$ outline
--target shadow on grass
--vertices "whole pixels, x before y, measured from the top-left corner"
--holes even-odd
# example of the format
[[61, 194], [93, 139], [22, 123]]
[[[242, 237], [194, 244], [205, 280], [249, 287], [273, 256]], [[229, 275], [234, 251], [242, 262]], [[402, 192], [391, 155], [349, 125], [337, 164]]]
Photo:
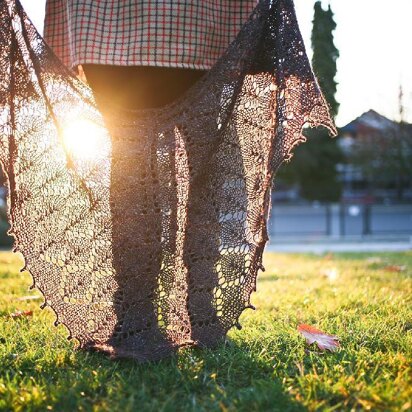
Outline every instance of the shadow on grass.
[[247, 411], [302, 411], [306, 409], [287, 393], [287, 389], [278, 378], [274, 377], [273, 364], [253, 353], [248, 345], [231, 342], [219, 345], [215, 350], [185, 349], [175, 356], [159, 362], [140, 364], [134, 361], [126, 360], [111, 361], [102, 354], [88, 352], [60, 350], [48, 357], [22, 358], [18, 363], [11, 361], [0, 375], [7, 374], [12, 381], [18, 380], [21, 387], [36, 386], [45, 393], [42, 399], [32, 399], [21, 406], [31, 409], [44, 409], [49, 406], [58, 411], [90, 410], [94, 407], [105, 410], [115, 410], [174, 411], [178, 410], [191, 411]]

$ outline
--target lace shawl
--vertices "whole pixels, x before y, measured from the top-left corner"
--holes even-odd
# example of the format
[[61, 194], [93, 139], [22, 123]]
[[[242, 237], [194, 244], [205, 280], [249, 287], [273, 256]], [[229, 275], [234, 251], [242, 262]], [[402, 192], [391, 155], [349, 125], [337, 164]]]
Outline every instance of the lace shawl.
[[291, 0], [261, 1], [234, 41], [212, 69], [180, 99], [161, 109], [137, 111], [114, 109], [104, 120], [96, 107], [91, 90], [61, 63], [36, 31], [17, 0], [0, 0], [0, 161], [8, 182], [8, 213], [16, 249], [25, 257], [24, 269], [31, 273], [34, 287], [40, 290], [45, 300], [43, 306], [51, 307], [57, 316], [56, 324], [63, 323], [82, 348], [101, 350], [115, 357], [130, 357], [142, 361], [159, 359], [186, 345], [213, 347], [236, 325], [244, 308], [252, 308], [250, 297], [255, 288], [258, 271], [262, 269], [262, 255], [267, 239], [267, 223], [273, 178], [280, 164], [291, 157], [292, 148], [303, 140], [302, 127], [322, 125], [336, 133], [328, 109], [309, 64]]

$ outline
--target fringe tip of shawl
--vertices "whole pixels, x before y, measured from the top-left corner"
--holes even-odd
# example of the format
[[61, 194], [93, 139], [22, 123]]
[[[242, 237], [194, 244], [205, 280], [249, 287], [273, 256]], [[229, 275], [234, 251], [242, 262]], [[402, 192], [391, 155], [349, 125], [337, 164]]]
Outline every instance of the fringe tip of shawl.
[[256, 310], [256, 307], [253, 305], [249, 305], [245, 307], [248, 309]]
[[258, 268], [263, 272], [267, 271], [266, 270], [264, 266], [262, 265], [264, 264], [259, 264]]
[[242, 326], [238, 321], [235, 325], [238, 330], [241, 330], [242, 328]]

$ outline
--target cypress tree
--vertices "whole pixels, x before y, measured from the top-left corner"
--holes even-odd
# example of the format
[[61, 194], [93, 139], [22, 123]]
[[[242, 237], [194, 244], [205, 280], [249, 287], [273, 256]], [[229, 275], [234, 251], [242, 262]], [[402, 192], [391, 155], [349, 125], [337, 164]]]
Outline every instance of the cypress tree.
[[[336, 168], [337, 163], [343, 159], [341, 151], [335, 139], [331, 139], [325, 129], [309, 129], [304, 132], [308, 139], [307, 143], [297, 147], [292, 161], [280, 170], [279, 177], [286, 185], [299, 185], [301, 196], [308, 200], [316, 200], [328, 202], [339, 200], [341, 195], [341, 186]], [[330, 107], [331, 115], [336, 116], [339, 106], [335, 97], [337, 85], [335, 78], [337, 70], [336, 63], [340, 53], [334, 44], [333, 33], [336, 26], [330, 6], [325, 11], [321, 6], [321, 2], [317, 1], [314, 6], [314, 14], [312, 34], [312, 44], [313, 54], [312, 65], [322, 91]]]
[[318, 78], [319, 84], [330, 107], [332, 116], [336, 116], [338, 112], [339, 104], [336, 100], [335, 96], [337, 88], [337, 83], [335, 80], [337, 69], [337, 60], [339, 56], [339, 52], [334, 43], [333, 31], [337, 28], [333, 13], [329, 4], [327, 11], [323, 9], [319, 0], [314, 4], [314, 13], [313, 26], [311, 38], [313, 54], [312, 60], [312, 64], [314, 71]]

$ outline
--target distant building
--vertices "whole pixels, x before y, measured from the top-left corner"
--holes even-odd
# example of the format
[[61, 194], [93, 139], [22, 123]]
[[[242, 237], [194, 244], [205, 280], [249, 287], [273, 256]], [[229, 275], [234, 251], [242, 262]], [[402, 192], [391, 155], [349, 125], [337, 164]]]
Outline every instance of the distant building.
[[[345, 163], [339, 164], [338, 169], [343, 186], [343, 197], [349, 199], [363, 198], [371, 196], [371, 181], [366, 178], [362, 172], [363, 168], [356, 164], [352, 161], [359, 147], [359, 143], [365, 142], [364, 149], [370, 147], [371, 152], [378, 149], [374, 145], [379, 145], [379, 150], [384, 155], [380, 158], [381, 163], [395, 159], [391, 153], [398, 143], [397, 138], [401, 133], [409, 135], [412, 142], [412, 124], [400, 123], [391, 120], [373, 110], [369, 110], [346, 125], [339, 130], [339, 137], [338, 143], [342, 150], [346, 159]], [[389, 199], [395, 196], [395, 189], [391, 190], [391, 186], [396, 186], [396, 182], [391, 182], [394, 184], [386, 184], [386, 187], [379, 187], [379, 184], [374, 185], [373, 196], [382, 199]], [[405, 152], [412, 149], [409, 146], [401, 149]], [[411, 186], [412, 180], [412, 176], [410, 176], [409, 186]], [[376, 176], [377, 183], [381, 176]], [[384, 157], [385, 153], [387, 153], [387, 158]]]
[[356, 139], [361, 139], [364, 137], [369, 137], [370, 135], [381, 134], [385, 134], [388, 130], [392, 130], [398, 126], [398, 124], [373, 110], [364, 113], [340, 129], [340, 134], [339, 144], [344, 152], [350, 154], [353, 144]]

